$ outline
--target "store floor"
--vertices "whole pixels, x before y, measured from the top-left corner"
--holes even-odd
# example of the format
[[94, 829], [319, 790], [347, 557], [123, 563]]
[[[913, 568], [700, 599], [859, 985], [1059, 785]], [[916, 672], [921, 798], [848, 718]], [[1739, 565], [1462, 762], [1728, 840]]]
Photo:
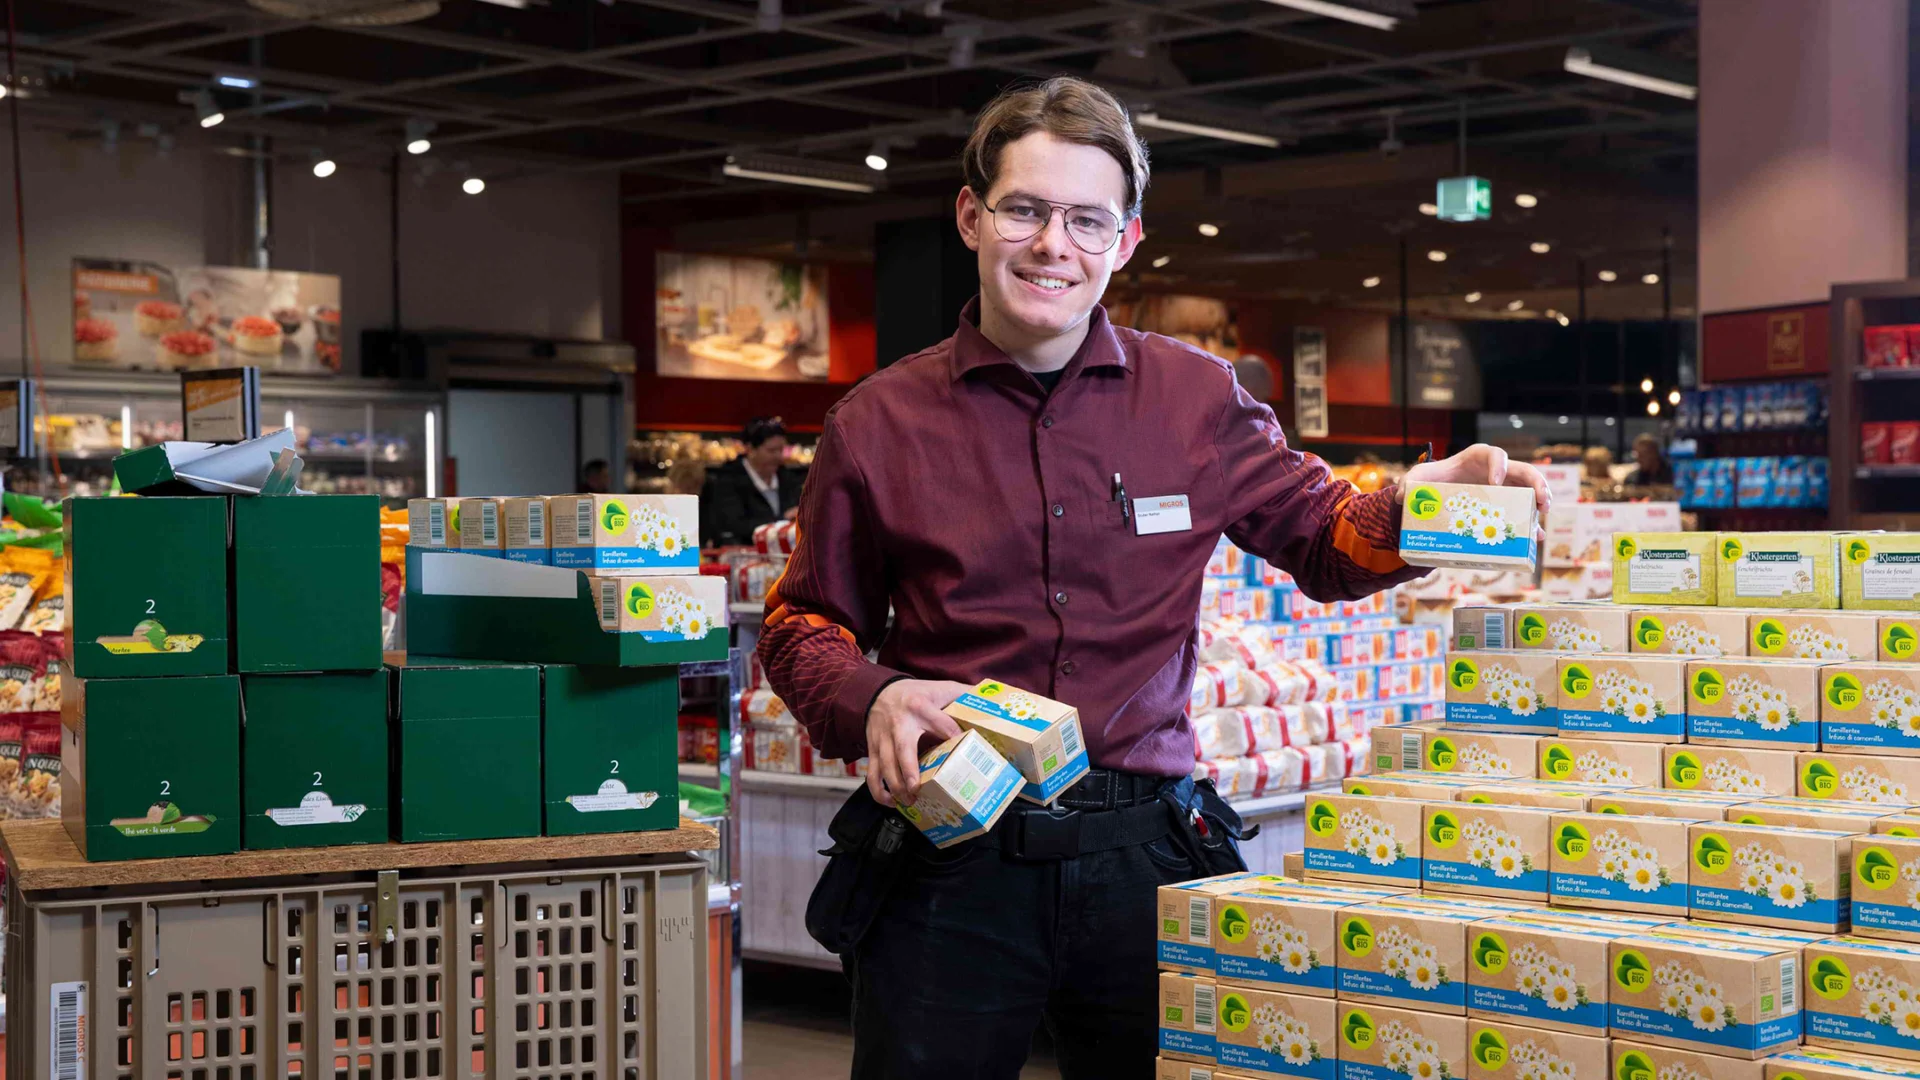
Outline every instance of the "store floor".
[[[849, 1029], [850, 993], [845, 979], [837, 973], [779, 965], [747, 962], [744, 967], [744, 1080], [841, 1080], [849, 1075], [853, 1041]], [[1059, 1080], [1050, 1044], [1044, 1031], [1038, 1034], [1029, 1063], [1022, 1073], [1022, 1080]]]

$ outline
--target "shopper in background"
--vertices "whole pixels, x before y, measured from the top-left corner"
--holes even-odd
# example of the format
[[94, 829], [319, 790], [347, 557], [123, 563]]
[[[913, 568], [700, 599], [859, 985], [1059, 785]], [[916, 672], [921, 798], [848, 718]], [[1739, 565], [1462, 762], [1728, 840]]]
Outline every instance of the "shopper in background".
[[755, 527], [771, 522], [793, 519], [797, 514], [806, 471], [784, 465], [788, 444], [786, 428], [779, 417], [757, 417], [748, 423], [740, 436], [747, 449], [736, 459], [708, 472], [701, 495], [702, 535], [706, 542], [721, 546], [751, 544]]
[[584, 494], [610, 493], [610, 467], [608, 462], [603, 459], [595, 459], [586, 463], [581, 470], [578, 492]]
[[1672, 470], [1662, 451], [1659, 438], [1653, 434], [1644, 432], [1635, 438], [1633, 445], [1636, 468], [1629, 476], [1627, 484], [1640, 486], [1673, 485]]
[[675, 494], [699, 496], [704, 492], [708, 469], [704, 462], [692, 457], [686, 457], [673, 462], [667, 471], [666, 480], [669, 493]]
[[[869, 758], [869, 780], [833, 822], [837, 850], [809, 906], [808, 927], [843, 958], [854, 985], [855, 1078], [1017, 1078], [1037, 1024], [1048, 1024], [1067, 1080], [1149, 1078], [1156, 1048], [1155, 888], [1243, 866], [1234, 843], [1239, 817], [1206, 785], [1193, 782], [1194, 734], [1184, 713], [1196, 668], [1196, 614], [1204, 568], [1221, 534], [1294, 575], [1314, 599], [1357, 598], [1419, 575], [1398, 559], [1399, 487], [1360, 495], [1317, 458], [1289, 449], [1273, 411], [1238, 387], [1228, 362], [1171, 339], [1113, 326], [1097, 300], [1141, 241], [1147, 152], [1115, 98], [1087, 81], [1059, 78], [1004, 93], [981, 112], [965, 150], [956, 224], [978, 261], [981, 288], [950, 339], [891, 365], [853, 389], [830, 411], [801, 508], [798, 549], [769, 600], [759, 654], [772, 685], [825, 757]], [[988, 835], [938, 851], [910, 828], [899, 855], [872, 838], [893, 833], [890, 807], [915, 800], [919, 754], [957, 730], [941, 709], [984, 676], [1076, 705], [1094, 769], [1047, 810], [1018, 803]], [[1544, 511], [1548, 494], [1538, 472], [1485, 445], [1410, 470], [1407, 480], [1532, 486]]]
[[1583, 455], [1583, 460], [1585, 467], [1585, 480], [1608, 485], [1613, 482], [1612, 469], [1613, 460], [1611, 452], [1605, 446], [1593, 446], [1586, 449]]

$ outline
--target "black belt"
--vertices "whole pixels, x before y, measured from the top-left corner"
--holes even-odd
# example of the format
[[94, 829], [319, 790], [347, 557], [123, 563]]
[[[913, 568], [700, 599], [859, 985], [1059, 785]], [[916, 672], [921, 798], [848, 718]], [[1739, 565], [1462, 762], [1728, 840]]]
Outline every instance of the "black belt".
[[1166, 784], [1182, 781], [1106, 770], [1093, 770], [1058, 798], [1052, 809], [1022, 804], [1008, 811], [994, 830], [1004, 854], [1026, 860], [1056, 860], [1137, 845], [1168, 835], [1176, 825], [1174, 809], [1159, 797]]

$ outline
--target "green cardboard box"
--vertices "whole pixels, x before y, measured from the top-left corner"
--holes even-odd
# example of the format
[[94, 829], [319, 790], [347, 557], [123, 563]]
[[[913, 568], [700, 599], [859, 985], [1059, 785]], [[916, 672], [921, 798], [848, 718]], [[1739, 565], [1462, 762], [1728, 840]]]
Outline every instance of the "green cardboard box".
[[233, 507], [233, 631], [237, 672], [250, 673], [378, 670], [382, 664], [379, 502], [377, 496], [337, 495], [237, 497]]
[[537, 836], [541, 828], [540, 723], [540, 669], [533, 665], [409, 657], [406, 666], [395, 668], [395, 689], [392, 811], [396, 822], [394, 838], [406, 842]]
[[228, 548], [230, 499], [218, 496], [189, 497], [89, 497], [68, 499], [63, 506], [68, 559], [65, 584], [70, 671], [81, 678], [211, 675], [229, 672]]
[[544, 669], [544, 831], [547, 836], [674, 828], [678, 823], [678, 674], [674, 669], [628, 669], [600, 666], [547, 665]]
[[63, 680], [62, 821], [83, 856], [94, 862], [176, 856], [229, 854], [241, 849], [239, 680], [232, 675], [200, 677]]
[[243, 719], [243, 847], [248, 850], [385, 843], [389, 838], [389, 673], [382, 671], [315, 674], [249, 675], [242, 678]]

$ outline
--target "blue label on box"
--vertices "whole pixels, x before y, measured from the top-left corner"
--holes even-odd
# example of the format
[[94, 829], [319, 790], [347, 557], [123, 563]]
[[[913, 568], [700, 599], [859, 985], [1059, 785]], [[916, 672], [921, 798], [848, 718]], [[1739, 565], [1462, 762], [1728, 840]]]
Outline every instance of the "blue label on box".
[[[1020, 772], [1009, 764], [994, 775], [986, 792], [974, 803], [973, 812], [955, 824], [938, 826], [923, 831], [928, 840], [937, 845], [985, 830], [985, 822], [1013, 798], [1021, 779]], [[937, 766], [937, 760], [933, 765], [925, 766], [923, 770]]]
[[1216, 961], [1215, 949], [1209, 947], [1160, 939], [1158, 943], [1157, 958], [1159, 964], [1181, 966], [1211, 972]]
[[1659, 1035], [1703, 1048], [1710, 1053], [1718, 1049], [1736, 1049], [1749, 1052], [1771, 1049], [1782, 1044], [1797, 1044], [1801, 1037], [1800, 1013], [1764, 1022], [1757, 1027], [1748, 1023], [1732, 1023], [1717, 1031], [1706, 1031], [1695, 1026], [1684, 1016], [1675, 1016], [1638, 1006], [1615, 1003], [1610, 1008], [1610, 1025], [1617, 1032]]
[[1879, 1023], [1848, 1014], [1820, 1012], [1809, 1009], [1805, 1014], [1807, 1035], [1877, 1046], [1890, 1046], [1904, 1043], [1911, 1049], [1911, 1039], [1904, 1039], [1892, 1023]]
[[1920, 910], [1904, 904], [1890, 904], [1870, 902], [1855, 896], [1851, 902], [1851, 920], [1853, 926], [1906, 931], [1920, 933]]
[[1688, 737], [1735, 740], [1766, 748], [1818, 749], [1820, 736], [1820, 725], [1814, 720], [1796, 721], [1779, 730], [1766, 730], [1755, 721], [1733, 718], [1689, 714], [1686, 718]]
[[697, 571], [699, 564], [699, 552], [693, 548], [684, 548], [676, 555], [668, 556], [648, 548], [636, 547], [573, 547], [559, 546], [552, 548], [552, 566], [589, 569], [673, 570]]
[[1591, 1001], [1566, 1009], [1550, 1007], [1543, 997], [1530, 995], [1514, 990], [1473, 985], [1469, 988], [1468, 1005], [1472, 1008], [1575, 1025], [1601, 1032], [1606, 1028], [1607, 1018], [1604, 1003]]
[[1217, 1061], [1222, 1069], [1233, 1068], [1246, 1070], [1269, 1076], [1310, 1078], [1310, 1080], [1333, 1080], [1336, 1065], [1332, 1046], [1320, 1047], [1320, 1055], [1300, 1064], [1291, 1064], [1285, 1054], [1226, 1042], [1219, 1042]]
[[1448, 722], [1468, 726], [1497, 727], [1515, 732], [1551, 734], [1557, 732], [1559, 727], [1559, 709], [1551, 707], [1540, 707], [1534, 713], [1519, 717], [1513, 711], [1484, 703], [1448, 702], [1446, 706], [1446, 718]]
[[1840, 905], [1832, 898], [1813, 899], [1791, 908], [1780, 906], [1767, 896], [1734, 889], [1696, 885], [1689, 888], [1689, 906], [1702, 911], [1721, 913], [1737, 913], [1761, 917], [1773, 922], [1789, 923], [1796, 926], [1836, 932], [1840, 919]]
[[1303, 972], [1289, 972], [1279, 963], [1258, 958], [1217, 952], [1214, 959], [1216, 972], [1220, 978], [1273, 986], [1283, 989], [1309, 988], [1330, 990], [1334, 988], [1334, 966], [1331, 960], [1313, 965]]
[[1510, 537], [1491, 544], [1479, 542], [1475, 537], [1443, 531], [1410, 530], [1403, 525], [1400, 541], [1400, 549], [1407, 552], [1456, 554], [1485, 558], [1524, 559], [1531, 560], [1534, 556], [1534, 540], [1531, 535]]
[[1063, 768], [1057, 771], [1041, 783], [1024, 782], [1019, 793], [1022, 797], [1037, 803], [1046, 804], [1073, 783], [1085, 776], [1091, 767], [1083, 749]]
[[1171, 1029], [1161, 1027], [1159, 1031], [1159, 1047], [1163, 1052], [1180, 1053], [1203, 1057], [1211, 1062], [1216, 1055], [1217, 1040], [1214, 1035]]
[[1340, 1080], [1406, 1080], [1407, 1073], [1385, 1066], [1343, 1060], [1338, 1062], [1339, 1076]]
[[1464, 983], [1443, 980], [1430, 990], [1415, 989], [1407, 979], [1380, 972], [1341, 966], [1338, 973], [1338, 988], [1341, 994], [1363, 994], [1405, 1002], [1414, 1008], [1429, 1008], [1435, 1006], [1464, 1007], [1466, 998]]
[[1427, 858], [1424, 862], [1423, 881], [1430, 885], [1436, 883], [1472, 886], [1507, 893], [1523, 898], [1544, 897], [1549, 891], [1548, 871], [1542, 867], [1522, 871], [1515, 876], [1501, 876], [1490, 868], [1470, 863]]
[[1306, 848], [1303, 853], [1303, 862], [1306, 869], [1372, 877], [1389, 884], [1418, 883], [1422, 878], [1421, 859], [1413, 857], [1400, 858], [1385, 866], [1376, 865], [1364, 856], [1337, 849]]
[[1901, 745], [1913, 745], [1912, 740], [1906, 740], [1900, 731], [1867, 723], [1851, 723], [1826, 721], [1819, 724], [1822, 747], [1835, 748], [1851, 746], [1882, 747]]
[[1687, 884], [1682, 881], [1671, 881], [1648, 890], [1635, 890], [1625, 882], [1596, 875], [1586, 875], [1561, 872], [1550, 875], [1550, 891], [1554, 900], [1567, 897], [1614, 902], [1627, 902], [1659, 906], [1683, 916], [1688, 908]]
[[535, 548], [508, 548], [503, 551], [503, 557], [510, 561], [539, 565], [552, 565], [552, 549], [543, 546]]
[[1595, 709], [1573, 708], [1563, 705], [1558, 710], [1559, 728], [1563, 733], [1578, 734], [1627, 734], [1664, 736], [1678, 742], [1684, 737], [1686, 718], [1684, 714], [1672, 713], [1658, 717], [1646, 723], [1634, 723], [1625, 716]]

